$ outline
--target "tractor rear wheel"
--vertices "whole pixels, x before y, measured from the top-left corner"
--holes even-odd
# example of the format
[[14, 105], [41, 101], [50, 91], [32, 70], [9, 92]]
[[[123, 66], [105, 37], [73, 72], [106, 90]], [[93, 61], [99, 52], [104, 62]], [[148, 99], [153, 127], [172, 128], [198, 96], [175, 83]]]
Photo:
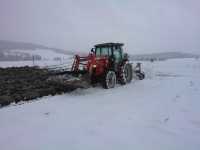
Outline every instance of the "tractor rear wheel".
[[133, 72], [132, 65], [129, 63], [125, 63], [122, 67], [120, 71], [119, 83], [123, 85], [124, 85], [131, 82], [133, 77]]
[[114, 88], [116, 84], [116, 76], [115, 72], [110, 70], [111, 71], [107, 71], [104, 76], [103, 79], [102, 83], [103, 87], [103, 88], [107, 89]]

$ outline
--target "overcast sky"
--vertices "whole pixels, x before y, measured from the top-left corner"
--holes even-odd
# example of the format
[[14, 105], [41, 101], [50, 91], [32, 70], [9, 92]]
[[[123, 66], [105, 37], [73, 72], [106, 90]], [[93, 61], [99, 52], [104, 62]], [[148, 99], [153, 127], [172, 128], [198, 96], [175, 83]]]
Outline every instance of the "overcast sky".
[[0, 0], [0, 40], [10, 40], [32, 42], [69, 50], [84, 51], [88, 51], [94, 44], [104, 42], [122, 42], [126, 44], [127, 51], [130, 53], [145, 53], [170, 51], [196, 52], [200, 51], [200, 0]]

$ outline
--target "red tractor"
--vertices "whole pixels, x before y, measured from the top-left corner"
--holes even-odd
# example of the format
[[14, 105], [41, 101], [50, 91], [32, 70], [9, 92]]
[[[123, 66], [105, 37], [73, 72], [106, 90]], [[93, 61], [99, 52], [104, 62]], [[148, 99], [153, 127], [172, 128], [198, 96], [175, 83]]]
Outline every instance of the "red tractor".
[[141, 71], [140, 63], [139, 65], [138, 63], [135, 69], [133, 69], [132, 65], [129, 61], [128, 55], [127, 53], [123, 53], [123, 49], [122, 48], [124, 44], [120, 43], [102, 43], [104, 44], [99, 44], [95, 45], [92, 49], [90, 54], [86, 57], [80, 57], [79, 55], [75, 55], [75, 57], [70, 73], [75, 76], [86, 75], [89, 80], [91, 84], [101, 83], [103, 87], [107, 89], [115, 87], [116, 83], [120, 83], [120, 84], [124, 85], [131, 82], [134, 74], [141, 80], [144, 79], [145, 75]]

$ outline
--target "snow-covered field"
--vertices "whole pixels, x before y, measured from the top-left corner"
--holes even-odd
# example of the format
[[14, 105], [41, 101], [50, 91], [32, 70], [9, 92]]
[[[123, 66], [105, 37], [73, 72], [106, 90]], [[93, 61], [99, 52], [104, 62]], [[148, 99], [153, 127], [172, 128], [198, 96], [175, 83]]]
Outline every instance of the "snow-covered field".
[[63, 54], [55, 52], [56, 51], [45, 49], [37, 49], [35, 50], [12, 50], [12, 53], [19, 53], [17, 54], [23, 53], [27, 53], [34, 56], [35, 55], [40, 55], [42, 58], [43, 59], [53, 60], [54, 58], [59, 57], [62, 59], [64, 59], [68, 58], [68, 55]]
[[144, 63], [145, 72], [147, 73], [147, 78], [142, 81], [135, 81], [128, 85], [124, 86], [119, 86], [114, 89], [105, 90], [100, 87], [92, 88], [84, 90], [78, 90], [74, 92], [57, 96], [49, 97], [45, 97], [37, 101], [34, 101], [20, 105], [5, 107], [0, 110], [0, 150], [53, 150], [57, 149], [80, 150], [166, 150], [200, 150], [200, 144], [200, 61], [193, 59], [180, 59], [151, 63]]
[[62, 66], [67, 64], [68, 67], [68, 65], [71, 66], [73, 62], [73, 58], [72, 60], [69, 56], [69, 59], [61, 60], [63, 61], [47, 60], [34, 61], [0, 61], [0, 67], [4, 68], [9, 67], [15, 67], [30, 66], [34, 66], [47, 67]]
[[[30, 54], [28, 55], [32, 56], [36, 55], [41, 56], [41, 60], [22, 61], [0, 61], [0, 67], [13, 67], [30, 66], [37, 66], [44, 67], [54, 65], [68, 64], [72, 64], [73, 60], [73, 55], [70, 55], [58, 53], [52, 50], [45, 49], [27, 50], [16, 50], [18, 49], [6, 52], [9, 54], [9, 55], [13, 55], [13, 56], [17, 55]], [[7, 53], [5, 52], [4, 52], [5, 55]]]

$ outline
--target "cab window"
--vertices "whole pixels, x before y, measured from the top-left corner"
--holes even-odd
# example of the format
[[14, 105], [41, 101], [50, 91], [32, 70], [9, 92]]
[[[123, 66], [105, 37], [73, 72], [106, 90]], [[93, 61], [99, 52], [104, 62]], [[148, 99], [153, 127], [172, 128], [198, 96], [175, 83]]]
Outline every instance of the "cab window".
[[96, 56], [101, 56], [101, 49], [100, 48], [96, 48], [95, 52]]
[[101, 56], [108, 56], [109, 55], [108, 52], [108, 48], [106, 47], [102, 47], [101, 50]]
[[122, 58], [121, 48], [120, 50], [120, 48], [116, 48], [115, 50], [114, 48], [113, 54], [115, 58], [116, 63], [117, 62], [120, 62]]
[[111, 49], [107, 47], [97, 47], [95, 51], [96, 56], [107, 56], [112, 55], [110, 54], [111, 50]]
[[112, 56], [112, 50], [110, 46], [108, 49], [109, 56]]

